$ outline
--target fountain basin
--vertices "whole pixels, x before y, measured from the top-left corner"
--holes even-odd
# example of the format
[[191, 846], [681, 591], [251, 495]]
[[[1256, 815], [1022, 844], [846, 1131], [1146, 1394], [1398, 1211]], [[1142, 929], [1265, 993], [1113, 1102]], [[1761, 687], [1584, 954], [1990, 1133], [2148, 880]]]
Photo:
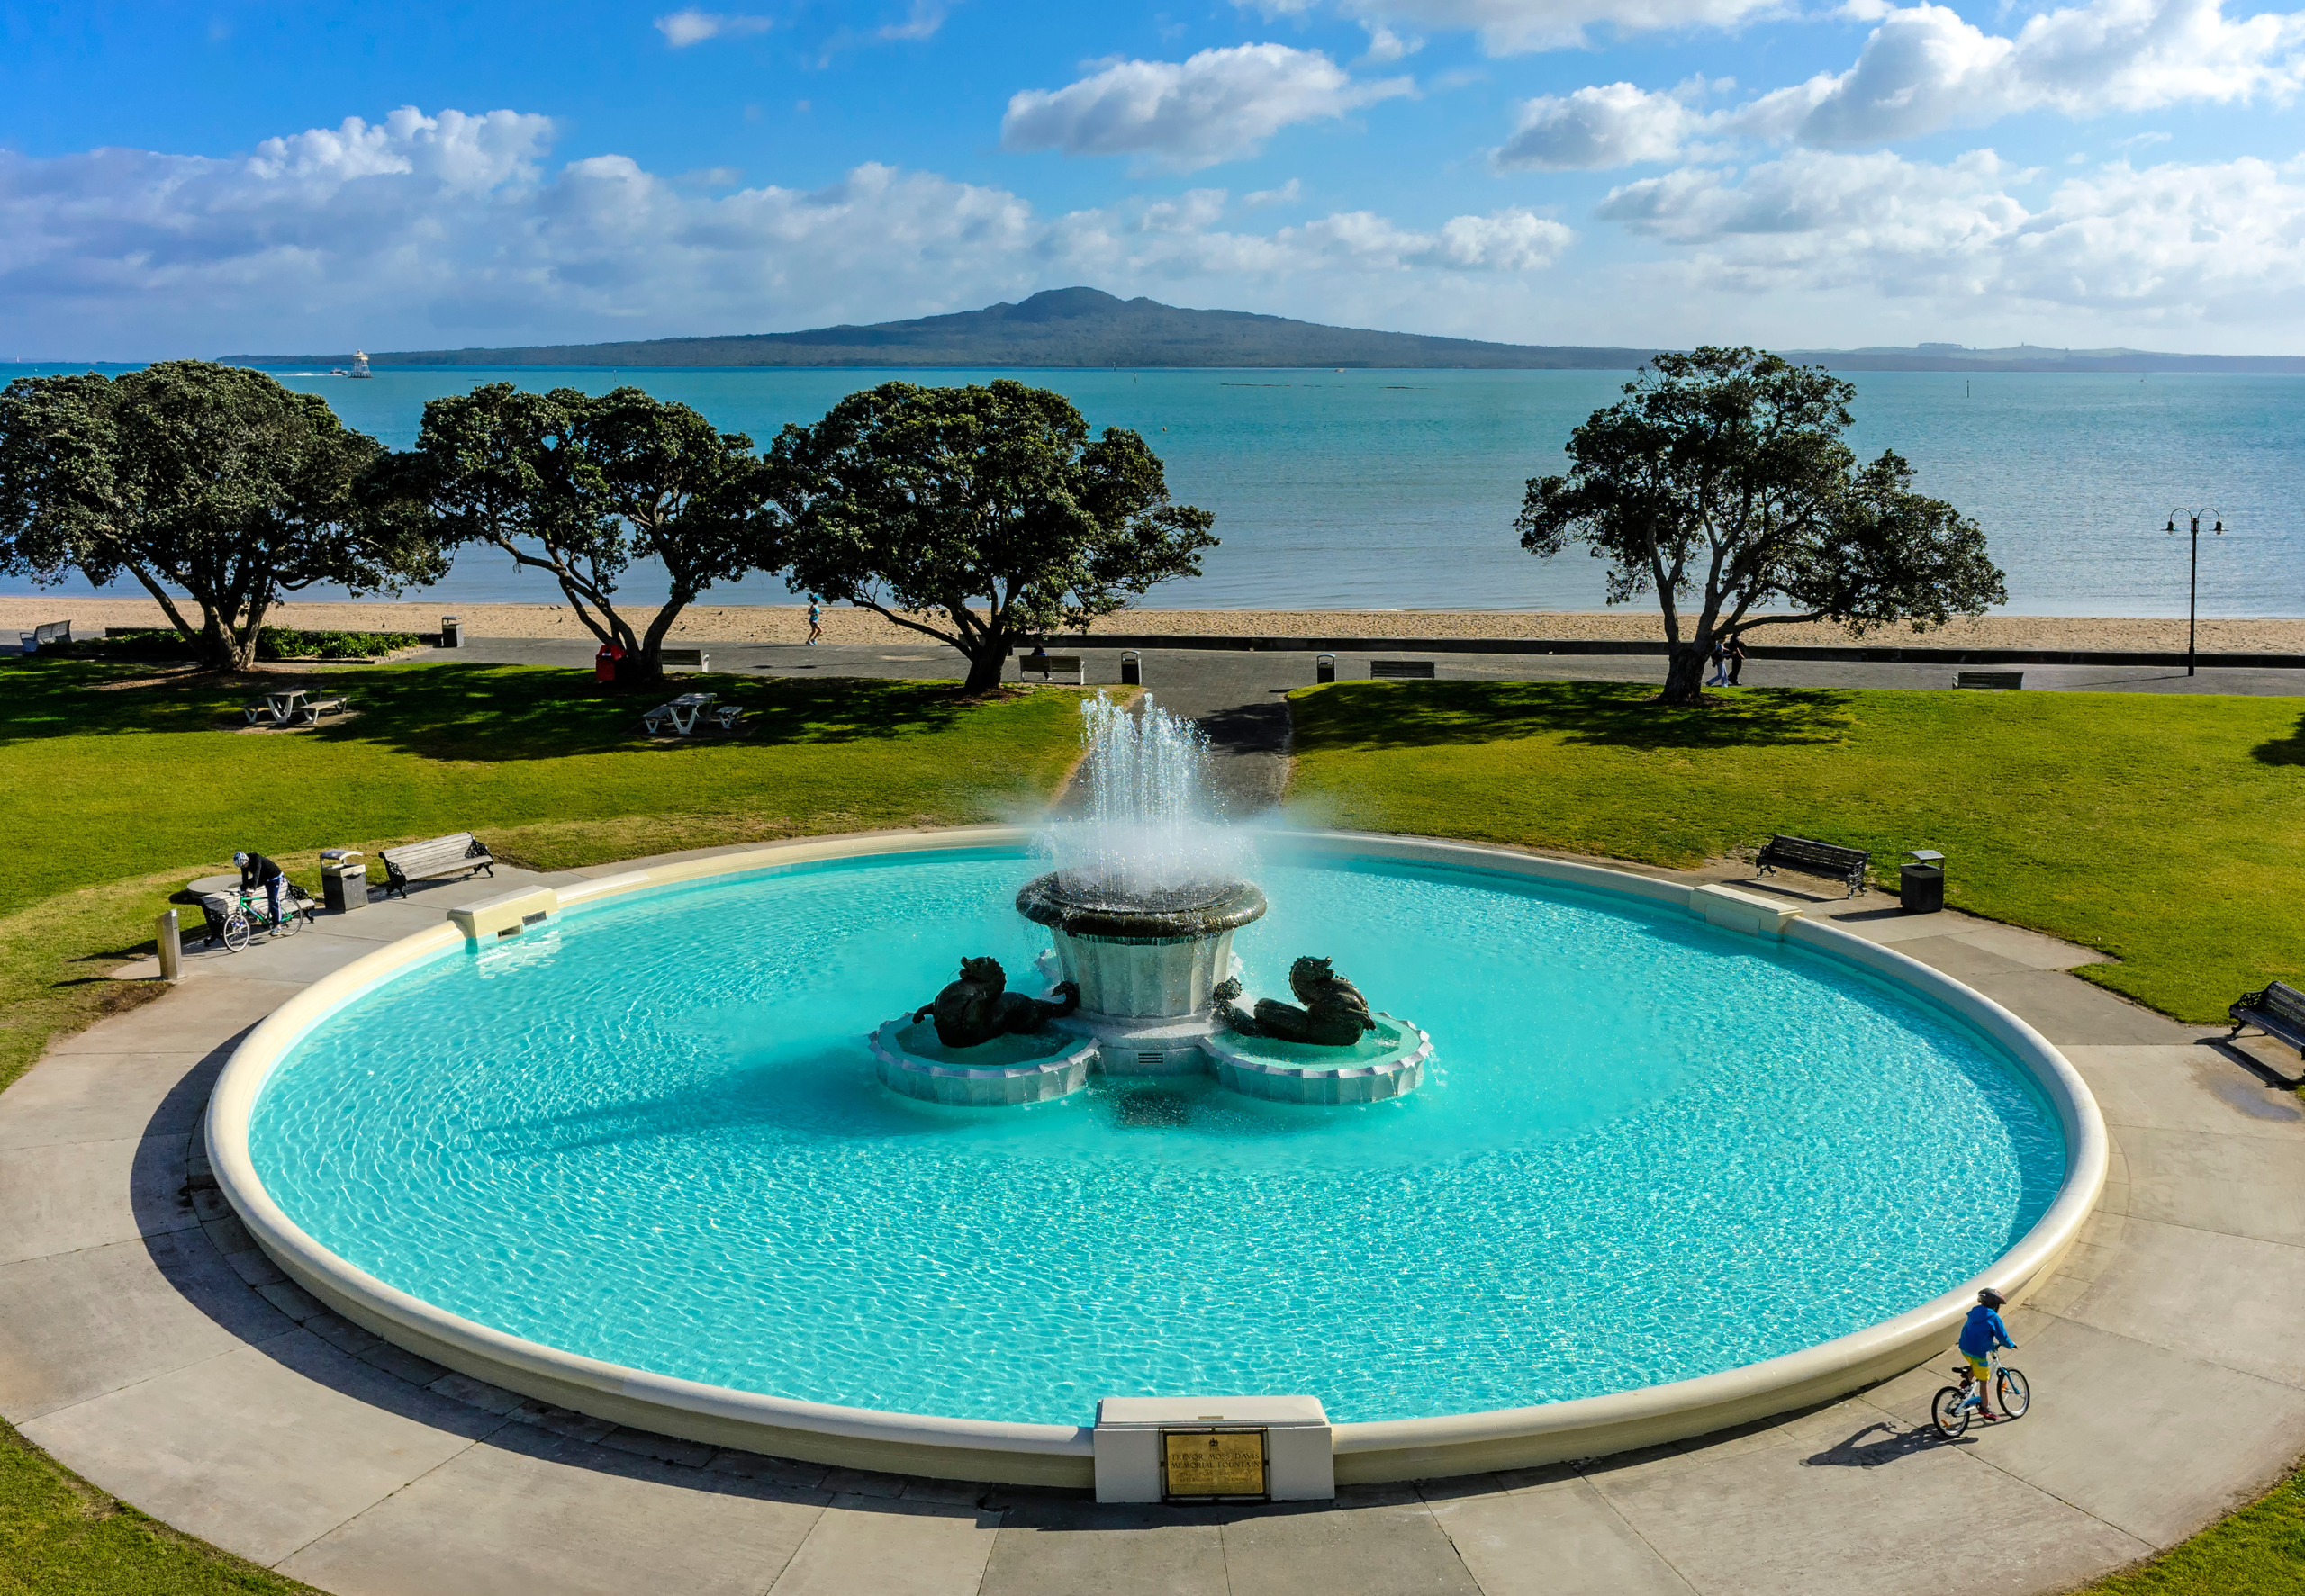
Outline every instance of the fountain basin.
[[[1271, 981], [1315, 933], [1439, 1036], [1420, 1093], [1368, 1114], [1297, 1114], [1181, 1085], [1172, 1116], [1132, 1126], [1097, 1089], [1033, 1115], [925, 1116], [882, 1094], [857, 1039], [887, 1008], [840, 1006], [849, 988], [934, 990], [962, 951], [1031, 960], [1007, 905], [1026, 853], [1020, 833], [979, 832], [803, 843], [645, 868], [559, 893], [552, 959], [497, 972], [449, 925], [393, 943], [290, 999], [242, 1043], [213, 1092], [205, 1132], [221, 1195], [288, 1275], [355, 1322], [461, 1372], [615, 1422], [777, 1455], [951, 1478], [1089, 1485], [1094, 1395], [1305, 1390], [1329, 1406], [1341, 1482], [1437, 1477], [1651, 1446], [1812, 1404], [1910, 1368], [1946, 1345], [1981, 1285], [2021, 1299], [2070, 1247], [2103, 1184], [2109, 1144], [2088, 1091], [2052, 1046], [1992, 1001], [1911, 959], [1806, 919], [1767, 938], [1708, 927], [1683, 884], [1461, 844], [1348, 835], [1294, 836], [1285, 905], [1322, 898], [1243, 955]], [[1410, 1379], [1327, 1355], [1339, 1341], [1393, 1342], [1433, 1330]], [[1705, 1021], [1677, 1028], [1641, 997], [1668, 980]], [[1542, 1115], [1566, 1096], [1595, 1100], [1577, 1127], [1548, 1132]], [[1479, 1033], [1452, 1032], [1480, 990], [1503, 994]], [[1445, 944], [1451, 957], [1387, 966], [1394, 942]], [[1611, 1029], [1541, 1046], [1586, 1014]]]
[[1407, 1021], [1382, 1012], [1372, 1014], [1377, 1028], [1351, 1048], [1324, 1047], [1271, 1038], [1242, 1036], [1218, 1028], [1199, 1042], [1219, 1082], [1232, 1091], [1267, 1101], [1321, 1105], [1345, 1105], [1378, 1102], [1415, 1092], [1434, 1048], [1428, 1033]]
[[1267, 900], [1256, 886], [1236, 880], [1151, 894], [1129, 893], [1101, 883], [1083, 883], [1053, 871], [1028, 883], [1017, 896], [1017, 908], [1028, 920], [1049, 928], [1063, 978], [1078, 984], [1083, 1010], [1116, 1020], [1175, 1019], [1203, 1014], [1230, 964], [1234, 933], [1267, 914]]
[[965, 1107], [1008, 1107], [1051, 1100], [1082, 1089], [1098, 1050], [1097, 1043], [1056, 1032], [997, 1037], [972, 1049], [947, 1048], [937, 1039], [932, 1021], [897, 1018], [880, 1026], [868, 1040], [878, 1077], [890, 1089], [917, 1099]]

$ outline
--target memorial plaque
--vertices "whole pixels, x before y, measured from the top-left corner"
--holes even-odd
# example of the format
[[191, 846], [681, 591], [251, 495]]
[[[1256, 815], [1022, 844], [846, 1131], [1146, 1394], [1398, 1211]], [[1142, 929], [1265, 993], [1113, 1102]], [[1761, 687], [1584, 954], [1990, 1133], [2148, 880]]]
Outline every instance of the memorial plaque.
[[1259, 1429], [1225, 1430], [1167, 1430], [1162, 1431], [1164, 1496], [1174, 1498], [1260, 1497], [1267, 1494], [1266, 1467], [1267, 1431]]

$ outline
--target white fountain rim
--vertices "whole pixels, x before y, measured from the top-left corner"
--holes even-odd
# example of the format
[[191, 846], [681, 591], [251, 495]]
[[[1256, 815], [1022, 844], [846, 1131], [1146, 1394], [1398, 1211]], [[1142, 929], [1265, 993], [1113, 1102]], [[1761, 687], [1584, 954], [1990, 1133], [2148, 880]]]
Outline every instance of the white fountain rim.
[[[248, 1141], [254, 1110], [267, 1079], [303, 1033], [341, 1005], [463, 937], [451, 923], [399, 940], [316, 981], [271, 1013], [233, 1052], [209, 1100], [204, 1139], [219, 1187], [264, 1251], [308, 1290], [367, 1329], [460, 1372], [596, 1416], [680, 1437], [797, 1457], [946, 1477], [1078, 1485], [1090, 1483], [1094, 1432], [1087, 1427], [889, 1412], [744, 1392], [611, 1364], [495, 1330], [390, 1285], [324, 1248], [283, 1211], [257, 1175]], [[1795, 918], [1784, 937], [1866, 969], [1948, 1008], [1993, 1038], [2031, 1076], [2056, 1110], [2066, 1144], [2066, 1175], [2047, 1213], [1989, 1268], [1912, 1311], [1778, 1358], [1666, 1384], [1537, 1406], [1334, 1426], [1338, 1480], [1347, 1483], [1434, 1477], [1593, 1456], [1691, 1437], [1829, 1399], [1908, 1369], [1947, 1346], [1980, 1287], [1994, 1286], [2015, 1303], [2045, 1280], [2077, 1238], [2105, 1184], [2111, 1146], [2098, 1105], [2073, 1066], [2029, 1024], [1988, 997], [1909, 957], [1829, 925]], [[559, 894], [563, 908], [718, 877], [845, 858], [1027, 845], [1032, 834], [1023, 827], [968, 827], [932, 833], [878, 834], [796, 843], [645, 866], [613, 866]], [[1479, 845], [1384, 834], [1281, 831], [1264, 837], [1300, 850], [1422, 861], [1541, 879], [1686, 908], [1695, 888], [1594, 865]]]

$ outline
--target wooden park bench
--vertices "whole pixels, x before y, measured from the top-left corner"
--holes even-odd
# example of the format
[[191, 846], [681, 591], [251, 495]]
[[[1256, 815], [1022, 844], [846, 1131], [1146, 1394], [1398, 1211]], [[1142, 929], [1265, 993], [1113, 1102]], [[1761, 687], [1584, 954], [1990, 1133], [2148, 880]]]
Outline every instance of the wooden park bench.
[[1018, 662], [1020, 678], [1026, 669], [1039, 669], [1044, 681], [1053, 681], [1055, 673], [1069, 672], [1074, 677], [1076, 685], [1085, 685], [1085, 666], [1083, 657], [1079, 655], [1052, 655], [1036, 649], [1029, 652], [1020, 652]]
[[467, 831], [379, 852], [387, 871], [386, 897], [396, 890], [405, 898], [409, 883], [413, 880], [484, 871], [493, 878], [493, 858], [484, 844]]
[[2020, 672], [1957, 671], [1955, 687], [1958, 690], [2018, 690], [2022, 689], [2023, 673]]
[[1427, 660], [1371, 660], [1371, 677], [1375, 680], [1434, 680], [1434, 663]]
[[2228, 1009], [2235, 1023], [2228, 1041], [2246, 1026], [2255, 1025], [2267, 1035], [2299, 1049], [2301, 1059], [2305, 1059], [2305, 991], [2276, 980], [2264, 988], [2244, 996]]
[[710, 670], [710, 655], [707, 650], [694, 648], [664, 648], [660, 650], [659, 658], [661, 664], [666, 668], [678, 667], [702, 672]]
[[1847, 888], [1849, 897], [1854, 897], [1865, 890], [1870, 852], [1779, 834], [1756, 853], [1752, 861], [1757, 870], [1766, 875], [1781, 869], [1841, 881]]
[[72, 638], [71, 623], [68, 620], [62, 622], [37, 624], [33, 631], [35, 648], [45, 648], [54, 644], [70, 642]]

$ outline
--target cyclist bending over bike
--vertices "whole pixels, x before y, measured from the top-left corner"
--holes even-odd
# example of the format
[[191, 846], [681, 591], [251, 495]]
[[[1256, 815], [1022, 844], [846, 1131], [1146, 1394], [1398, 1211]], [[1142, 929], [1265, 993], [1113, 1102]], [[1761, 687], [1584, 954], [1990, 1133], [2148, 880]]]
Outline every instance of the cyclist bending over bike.
[[266, 890], [271, 923], [276, 926], [281, 924], [283, 899], [287, 885], [283, 869], [267, 856], [237, 851], [233, 855], [233, 862], [240, 868], [241, 890], [249, 892], [260, 887]]
[[1958, 1340], [1958, 1348], [1969, 1366], [1970, 1375], [1979, 1390], [1979, 1413], [1986, 1422], [1996, 1422], [2003, 1416], [1992, 1410], [1988, 1357], [1998, 1348], [2016, 1348], [1998, 1311], [2007, 1302], [2003, 1294], [1992, 1288], [1980, 1291], [1978, 1304], [1970, 1310]]

